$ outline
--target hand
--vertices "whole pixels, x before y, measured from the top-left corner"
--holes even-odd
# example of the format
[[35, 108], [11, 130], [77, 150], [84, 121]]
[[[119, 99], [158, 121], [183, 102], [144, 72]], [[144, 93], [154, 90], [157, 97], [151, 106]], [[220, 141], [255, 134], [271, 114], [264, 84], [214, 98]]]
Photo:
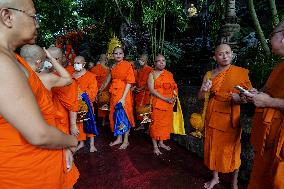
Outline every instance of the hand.
[[209, 92], [212, 86], [212, 81], [208, 79], [207, 81], [206, 79], [206, 81], [202, 83], [201, 90], [203, 92]]
[[174, 98], [166, 98], [165, 101], [171, 104], [173, 104], [175, 100], [175, 96]]
[[242, 93], [239, 94], [240, 98], [240, 102], [243, 104], [245, 104], [252, 101], [251, 98], [252, 97], [249, 97]]
[[253, 94], [258, 94], [259, 92], [257, 89], [253, 88], [248, 91]]
[[66, 149], [64, 150], [65, 152], [65, 156], [66, 164], [67, 172], [69, 172], [72, 168], [72, 164], [74, 160], [72, 152], [70, 149]]
[[235, 93], [233, 93], [231, 92], [230, 94], [233, 101], [233, 102], [237, 103], [242, 101], [241, 100], [239, 94]]
[[43, 48], [44, 52], [45, 52], [48, 59], [54, 59], [49, 52], [49, 50], [48, 52], [44, 46]]
[[271, 100], [272, 98], [270, 96], [265, 93], [259, 92], [261, 93], [256, 94], [253, 96], [252, 97], [252, 101], [256, 107], [269, 107], [270, 102], [271, 104]]
[[77, 137], [80, 133], [76, 124], [71, 124], [71, 135], [76, 136]]
[[118, 104], [119, 102], [122, 103], [123, 108], [125, 105], [125, 99], [123, 98], [119, 100]]

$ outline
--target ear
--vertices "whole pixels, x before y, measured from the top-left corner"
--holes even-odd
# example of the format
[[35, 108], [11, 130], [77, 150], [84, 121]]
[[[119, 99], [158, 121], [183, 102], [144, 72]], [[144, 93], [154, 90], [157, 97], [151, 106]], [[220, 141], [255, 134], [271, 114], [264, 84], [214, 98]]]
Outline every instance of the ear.
[[0, 22], [1, 22], [6, 26], [9, 28], [11, 28], [13, 24], [12, 25], [13, 18], [12, 20], [11, 12], [6, 8], [1, 8], [0, 11]]
[[281, 42], [284, 47], [284, 35], [283, 33], [283, 37], [281, 41]]
[[35, 64], [36, 67], [40, 67], [42, 62], [41, 60], [37, 60]]
[[216, 57], [214, 55], [213, 57], [214, 61], [216, 61]]

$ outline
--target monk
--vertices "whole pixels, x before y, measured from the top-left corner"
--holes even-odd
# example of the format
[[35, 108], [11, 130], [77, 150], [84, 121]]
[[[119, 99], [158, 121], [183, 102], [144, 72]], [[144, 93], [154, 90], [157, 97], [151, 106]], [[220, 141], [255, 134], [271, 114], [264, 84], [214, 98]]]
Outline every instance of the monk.
[[[256, 108], [252, 123], [251, 143], [252, 143], [254, 150], [254, 160], [252, 172], [250, 178], [248, 189], [266, 189], [271, 188], [280, 189], [284, 189], [284, 173], [283, 169], [284, 157], [284, 118], [283, 114], [284, 106], [284, 89], [283, 85], [284, 75], [284, 63], [282, 59], [282, 62], [276, 66], [269, 77], [262, 91], [264, 92], [259, 92], [255, 89], [251, 91], [252, 95], [246, 97], [255, 104]], [[271, 40], [272, 52], [277, 55], [284, 56], [284, 20], [276, 26], [271, 34]], [[281, 165], [282, 163], [282, 171], [280, 171]]]
[[[111, 81], [111, 85], [109, 90], [111, 94], [110, 105], [110, 112], [109, 117], [111, 130], [114, 131], [114, 120], [113, 118], [114, 108], [117, 103], [121, 102], [127, 115], [127, 117], [133, 128], [135, 126], [133, 112], [133, 101], [132, 94], [130, 90], [131, 86], [135, 83], [135, 78], [133, 68], [129, 62], [124, 59], [124, 50], [120, 47], [116, 47], [113, 51], [114, 62], [115, 62], [111, 70], [111, 74], [109, 74], [105, 82], [99, 91], [103, 91]], [[119, 149], [125, 149], [129, 146], [129, 142], [128, 138], [130, 130], [128, 130], [124, 135], [123, 141], [122, 139], [122, 135], [118, 135], [116, 140], [108, 145], [112, 146], [116, 145], [121, 144]]]
[[[49, 97], [49, 104], [54, 108], [55, 116], [55, 126], [66, 134], [70, 134], [66, 130], [66, 125], [62, 123], [65, 117], [64, 112], [60, 111], [61, 110], [55, 107], [58, 107], [58, 100], [53, 99], [51, 91], [52, 87], [62, 87], [71, 84], [72, 80], [69, 74], [60, 64], [56, 59], [51, 56], [49, 52], [36, 45], [24, 45], [21, 49], [20, 55], [26, 60], [30, 67], [34, 70], [45, 87], [42, 92], [46, 92], [45, 96]], [[66, 165], [63, 170], [64, 174], [63, 187], [69, 189], [74, 185], [79, 177], [79, 173], [73, 162], [73, 158], [72, 153], [65, 149], [65, 160], [64, 162]], [[57, 74], [52, 73], [40, 72], [43, 61], [48, 58], [52, 65], [53, 69]], [[55, 102], [56, 104], [52, 103]]]
[[158, 54], [155, 59], [155, 69], [149, 74], [148, 81], [148, 87], [150, 91], [153, 96], [152, 107], [152, 113], [151, 117], [152, 121], [150, 125], [150, 135], [152, 139], [153, 147], [153, 151], [155, 155], [161, 155], [162, 153], [159, 148], [162, 148], [168, 151], [171, 150], [170, 146], [165, 145], [164, 142], [165, 140], [170, 139], [170, 134], [173, 128], [173, 104], [176, 98], [177, 90], [177, 85], [173, 78], [173, 74], [166, 70], [165, 71], [166, 61], [164, 55]]
[[233, 88], [238, 85], [246, 89], [251, 89], [251, 84], [248, 75], [248, 70], [237, 66], [231, 65], [232, 57], [232, 51], [229, 45], [225, 44], [221, 44], [215, 49], [215, 53], [213, 57], [217, 64], [218, 67], [209, 72], [204, 77], [203, 82], [198, 95], [199, 99], [204, 99], [205, 92], [210, 92], [210, 97], [205, 118], [205, 129], [204, 152], [204, 163], [209, 169], [213, 171], [213, 178], [203, 186], [208, 189], [212, 189], [215, 185], [219, 183], [219, 178], [218, 173], [228, 173], [233, 172], [233, 177], [231, 185], [232, 189], [238, 188], [238, 173], [241, 162], [240, 158], [241, 146], [240, 140], [241, 134], [241, 129], [239, 125], [240, 111], [240, 103], [244, 103], [240, 100], [239, 91]]
[[[98, 90], [96, 77], [97, 76], [92, 73], [86, 70], [84, 67], [86, 64], [85, 58], [81, 56], [77, 56], [74, 60], [74, 66], [75, 72], [73, 73], [73, 77], [74, 77], [77, 83], [79, 92], [79, 97], [80, 99], [82, 93], [86, 92], [88, 95], [90, 101], [92, 104], [95, 100], [97, 95]], [[88, 134], [84, 133], [83, 128], [83, 123], [78, 121], [77, 125], [79, 132], [78, 139], [80, 142], [77, 148], [77, 150], [81, 149], [84, 145], [84, 140], [86, 140], [87, 135], [90, 139], [90, 152], [94, 152], [97, 151], [97, 150], [94, 144], [94, 135], [92, 134]]]
[[[77, 129], [76, 123], [78, 107], [78, 87], [74, 79], [71, 84], [63, 87], [52, 87], [52, 97], [55, 108], [60, 114], [62, 116], [56, 120], [56, 124], [60, 129], [62, 131], [67, 134], [71, 134], [77, 136], [79, 133]], [[66, 177], [65, 181], [66, 189], [70, 189], [76, 182], [79, 177], [79, 173], [73, 161], [72, 170], [66, 169], [64, 171]], [[64, 66], [63, 58], [63, 54], [61, 49], [56, 47], [49, 47], [47, 50], [50, 56], [57, 60], [60, 65]], [[54, 74], [59, 75], [58, 71], [55, 70]]]
[[[44, 87], [37, 76], [23, 59], [15, 54], [16, 48], [28, 43], [32, 45], [35, 41], [38, 25], [35, 15], [34, 5], [32, 0], [24, 0], [20, 1], [14, 0], [0, 0], [0, 7], [0, 71], [0, 115], [0, 164], [0, 181], [2, 189], [17, 189], [28, 188], [32, 189], [41, 188], [51, 188], [62, 189], [62, 171], [63, 167], [62, 160], [63, 154], [62, 148], [70, 148], [73, 152], [77, 144], [76, 138], [63, 133], [53, 126], [49, 125], [55, 125], [53, 114], [50, 110], [50, 106], [43, 92]], [[48, 122], [46, 122], [43, 116], [47, 118]]]
[[96, 66], [89, 70], [97, 76], [97, 80], [99, 91], [98, 100], [98, 105], [100, 106], [98, 110], [98, 117], [102, 119], [102, 123], [103, 127], [105, 125], [106, 117], [107, 117], [109, 112], [106, 110], [102, 110], [103, 106], [106, 106], [106, 104], [100, 104], [101, 98], [104, 98], [104, 95], [109, 95], [108, 89], [109, 91], [109, 86], [108, 86], [102, 91], [99, 89], [101, 88], [103, 83], [105, 82], [107, 77], [110, 72], [110, 70], [108, 66], [107, 65], [108, 60], [106, 54], [101, 54], [100, 57], [100, 59]]
[[[150, 104], [150, 92], [148, 88], [147, 83], [148, 77], [151, 71], [153, 70], [152, 67], [148, 66], [148, 57], [146, 54], [142, 54], [139, 59], [139, 63], [141, 67], [138, 71], [137, 74], [137, 79], [136, 86], [134, 90], [136, 93], [135, 98], [136, 104], [136, 119], [140, 121], [144, 120], [143, 119], [137, 112], [138, 109], [141, 108], [145, 107], [145, 106]], [[134, 130], [137, 130], [144, 129], [144, 125], [142, 122], [139, 127]]]

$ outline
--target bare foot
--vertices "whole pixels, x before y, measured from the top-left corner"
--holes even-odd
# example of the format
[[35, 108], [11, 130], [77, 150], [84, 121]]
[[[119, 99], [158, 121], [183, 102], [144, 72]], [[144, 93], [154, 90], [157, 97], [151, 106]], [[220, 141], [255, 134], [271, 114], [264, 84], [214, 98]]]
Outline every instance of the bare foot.
[[90, 146], [90, 152], [92, 153], [93, 152], [97, 152], [98, 151], [96, 147], [94, 146]]
[[168, 146], [164, 144], [159, 144], [158, 146], [168, 151], [172, 150], [171, 149], [170, 146]]
[[109, 146], [112, 146], [117, 145], [122, 143], [123, 142], [119, 139], [115, 140], [115, 141], [110, 143]]
[[133, 130], [137, 131], [140, 130], [144, 130], [145, 128], [143, 124], [138, 127]]
[[213, 178], [213, 179], [208, 182], [207, 181], [204, 185], [204, 188], [209, 189], [213, 189], [214, 186], [219, 183], [219, 178]]
[[118, 148], [121, 150], [126, 149], [129, 145], [129, 143], [124, 143]]
[[158, 156], [162, 154], [162, 153], [159, 149], [158, 147], [154, 147], [154, 151], [153, 149], [154, 154]]
[[82, 148], [84, 147], [84, 143], [82, 142], [80, 142], [76, 149], [76, 151], [78, 151]]

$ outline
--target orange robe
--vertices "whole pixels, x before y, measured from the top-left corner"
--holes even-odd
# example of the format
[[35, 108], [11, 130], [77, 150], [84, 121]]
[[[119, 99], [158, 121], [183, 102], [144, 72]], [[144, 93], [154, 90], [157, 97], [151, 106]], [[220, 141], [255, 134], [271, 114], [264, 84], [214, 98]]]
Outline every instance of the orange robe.
[[[110, 72], [109, 68], [105, 67], [100, 64], [98, 64], [90, 70], [93, 74], [94, 73], [97, 77], [98, 88], [100, 88], [102, 84], [103, 84], [107, 77]], [[108, 115], [108, 111], [106, 111], [99, 109], [98, 112], [98, 117], [104, 117]], [[109, 90], [109, 87], [107, 87], [103, 90], [105, 91]]]
[[[94, 102], [98, 91], [96, 76], [92, 73], [88, 71], [85, 74], [80, 77], [76, 79], [75, 77], [75, 79], [78, 85], [79, 91], [82, 92], [86, 92], [92, 105], [92, 102]], [[78, 123], [77, 121], [77, 125], [80, 132], [78, 139], [79, 141], [86, 140], [87, 135], [84, 133], [83, 128], [83, 123]], [[88, 134], [88, 137], [92, 137], [95, 135], [91, 134]]]
[[[60, 114], [62, 117], [56, 119], [56, 124], [58, 128], [62, 131], [67, 134], [70, 134], [70, 126], [69, 115], [69, 111], [76, 112], [78, 111], [78, 88], [77, 84], [74, 80], [70, 85], [62, 87], [58, 87], [52, 88], [53, 101], [55, 108]], [[64, 174], [65, 178], [64, 183], [64, 189], [69, 189], [73, 187], [77, 181], [79, 177], [79, 172], [73, 161], [72, 168], [68, 173], [66, 166], [65, 166], [64, 167]], [[64, 161], [64, 165], [65, 165], [66, 165], [65, 158]]]
[[[284, 119], [283, 112], [281, 112], [277, 109], [271, 108], [258, 108], [255, 110], [255, 114], [253, 118], [253, 124], [251, 138], [251, 142], [253, 146], [254, 150], [254, 163], [252, 172], [250, 178], [248, 189], [265, 189], [269, 188], [284, 189], [284, 172], [277, 176], [281, 176], [275, 179], [278, 181], [273, 185], [274, 179], [274, 175], [279, 162], [284, 163], [284, 157], [281, 157], [280, 151], [283, 147], [284, 135]], [[284, 98], [284, 89], [282, 81], [284, 80], [284, 63], [277, 66], [273, 71], [270, 76], [266, 84], [265, 93], [269, 94], [272, 98]]]
[[[47, 189], [51, 188], [56, 189], [62, 189], [63, 185], [63, 150], [50, 150], [36, 147], [28, 143], [14, 127], [7, 122], [4, 118], [0, 116], [0, 189], [21, 189], [25, 188], [34, 189]], [[37, 76], [25, 61], [21, 57], [17, 56], [19, 62], [26, 68], [29, 73], [28, 81], [43, 115], [48, 124], [55, 126], [54, 112], [54, 108], [47, 90]]]
[[[150, 104], [150, 92], [147, 86], [147, 82], [149, 74], [153, 69], [150, 66], [146, 65], [138, 71], [137, 76], [137, 84], [136, 82], [137, 87], [145, 87], [143, 90], [135, 95], [136, 109], [139, 107], [143, 107], [148, 104]], [[136, 117], [138, 120], [142, 120], [142, 118], [141, 116], [137, 114]]]
[[[170, 138], [170, 133], [172, 132], [173, 128], [173, 104], [171, 104], [157, 97], [153, 96], [152, 107], [152, 113], [151, 117], [152, 121], [150, 127], [150, 137], [156, 140], [166, 140]], [[174, 96], [174, 91], [178, 92], [177, 91], [177, 85], [173, 78], [173, 74], [165, 69], [160, 75], [159, 77], [154, 79], [154, 89], [163, 96], [169, 98], [173, 98]]]
[[[112, 82], [111, 80], [111, 85], [109, 90], [111, 94], [110, 105], [110, 112], [109, 117], [111, 130], [114, 131], [114, 121], [113, 119], [114, 107], [122, 97], [126, 86], [128, 84], [134, 84], [135, 82], [135, 78], [133, 69], [131, 65], [128, 61], [122, 60], [124, 61], [119, 62], [116, 66], [112, 68], [111, 72]], [[131, 90], [129, 90], [125, 100], [125, 105], [124, 109], [127, 115], [128, 119], [133, 127], [135, 126], [133, 112], [133, 99]]]
[[74, 67], [71, 65], [67, 65], [65, 68], [71, 76], [72, 74], [73, 76], [73, 74], [75, 71]]
[[240, 104], [233, 104], [230, 93], [239, 93], [233, 86], [239, 85], [247, 89], [252, 88], [248, 75], [248, 70], [243, 68], [231, 65], [230, 68], [220, 73], [214, 78], [212, 80], [212, 86], [210, 90], [210, 97], [205, 118], [205, 129], [204, 152], [204, 164], [211, 170], [224, 173], [232, 172], [240, 167], [241, 161], [240, 159], [241, 147], [240, 139], [241, 135], [241, 129], [239, 125], [240, 111]]

